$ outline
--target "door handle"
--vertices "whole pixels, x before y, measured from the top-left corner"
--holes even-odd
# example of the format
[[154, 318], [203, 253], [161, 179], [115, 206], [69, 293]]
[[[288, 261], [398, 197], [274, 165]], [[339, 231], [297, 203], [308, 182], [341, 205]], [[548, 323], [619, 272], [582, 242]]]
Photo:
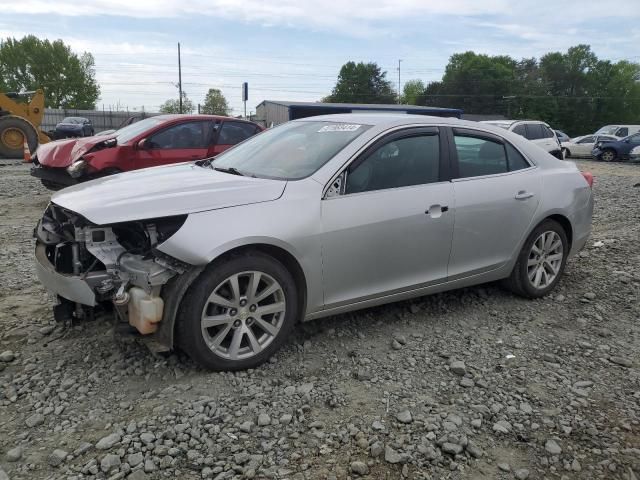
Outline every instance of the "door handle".
[[518, 200], [525, 200], [530, 198], [534, 196], [534, 193], [529, 192], [522, 190], [516, 194], [514, 198]]
[[438, 218], [442, 215], [440, 214], [447, 212], [449, 208], [448, 206], [442, 206], [438, 204], [428, 207], [430, 208], [425, 211], [425, 214], [429, 215], [433, 218]]

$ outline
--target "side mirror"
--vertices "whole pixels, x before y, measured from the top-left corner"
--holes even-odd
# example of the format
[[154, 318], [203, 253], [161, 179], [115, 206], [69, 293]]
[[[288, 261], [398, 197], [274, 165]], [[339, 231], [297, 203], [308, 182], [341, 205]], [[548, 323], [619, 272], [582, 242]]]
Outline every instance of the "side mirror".
[[149, 149], [150, 146], [147, 138], [144, 138], [139, 141], [138, 140], [137, 147], [138, 149], [143, 150]]

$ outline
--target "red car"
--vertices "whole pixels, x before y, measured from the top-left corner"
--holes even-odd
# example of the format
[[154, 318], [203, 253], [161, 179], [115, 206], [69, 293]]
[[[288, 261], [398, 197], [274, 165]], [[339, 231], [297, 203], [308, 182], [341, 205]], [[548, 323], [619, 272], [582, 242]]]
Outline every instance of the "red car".
[[34, 154], [34, 166], [31, 170], [31, 175], [40, 179], [47, 188], [57, 190], [73, 184], [116, 173], [156, 166], [213, 157], [236, 144], [263, 130], [259, 125], [248, 121], [225, 117], [206, 115], [161, 115], [145, 119], [108, 134], [82, 138], [56, 141], [41, 145]]

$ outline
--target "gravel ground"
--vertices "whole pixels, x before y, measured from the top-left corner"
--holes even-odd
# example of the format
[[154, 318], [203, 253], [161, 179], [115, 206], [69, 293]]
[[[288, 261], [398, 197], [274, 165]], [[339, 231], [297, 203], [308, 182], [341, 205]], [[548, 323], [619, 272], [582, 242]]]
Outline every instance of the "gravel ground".
[[53, 322], [50, 299], [36, 280], [32, 263], [32, 229], [50, 197], [19, 162], [0, 162], [0, 396], [0, 479], [104, 478], [113, 479], [205, 478], [342, 479], [348, 478], [475, 479], [636, 479], [640, 471], [640, 165], [604, 164], [580, 160], [579, 166], [596, 174], [594, 231], [586, 249], [570, 262], [555, 295], [536, 301], [521, 300], [492, 284], [385, 306], [304, 324], [271, 362], [257, 370], [233, 374], [205, 372], [181, 354], [155, 356], [134, 340], [116, 336], [108, 318], [66, 326]]

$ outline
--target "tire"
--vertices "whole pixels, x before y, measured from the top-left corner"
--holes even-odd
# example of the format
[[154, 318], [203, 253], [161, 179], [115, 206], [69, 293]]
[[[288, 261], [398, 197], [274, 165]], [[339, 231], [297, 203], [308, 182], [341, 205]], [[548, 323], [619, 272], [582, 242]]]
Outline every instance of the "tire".
[[10, 158], [23, 158], [23, 146], [24, 140], [26, 137], [30, 151], [34, 153], [38, 145], [38, 133], [31, 123], [24, 119], [13, 115], [0, 117], [0, 155]]
[[[537, 226], [530, 234], [525, 242], [510, 276], [504, 282], [505, 286], [515, 294], [530, 299], [543, 297], [553, 290], [563, 274], [569, 250], [567, 235], [563, 227], [556, 221], [548, 219]], [[533, 249], [535, 243], [537, 249], [541, 246], [540, 241], [543, 235], [550, 235], [545, 238], [551, 238], [551, 245], [546, 246], [553, 247], [558, 239], [562, 245], [553, 249], [545, 249], [543, 244], [542, 255], [537, 255]], [[544, 255], [547, 260], [553, 258], [554, 260], [541, 262], [539, 258]], [[552, 279], [549, 279], [550, 274], [555, 268], [555, 274]], [[529, 266], [529, 260], [540, 262]], [[538, 277], [537, 272], [541, 267], [543, 271]], [[549, 281], [545, 285], [542, 281], [543, 277]], [[539, 278], [540, 284], [536, 287], [535, 282]], [[562, 254], [559, 260], [556, 255]], [[533, 272], [533, 278], [530, 277]]]
[[569, 149], [567, 148], [565, 148], [564, 151], [564, 158], [569, 158], [571, 157], [571, 153]]
[[[177, 326], [178, 345], [197, 363], [210, 370], [241, 370], [256, 367], [269, 359], [284, 343], [299, 317], [298, 296], [297, 288], [291, 274], [278, 260], [259, 252], [249, 252], [242, 255], [235, 255], [213, 263], [205, 270], [190, 288], [181, 303]], [[258, 278], [255, 295], [249, 289]], [[211, 326], [207, 327], [203, 325], [204, 318], [208, 318]], [[267, 312], [261, 315], [257, 312], [261, 309]], [[254, 305], [252, 298], [259, 299]], [[274, 293], [269, 293], [271, 289], [276, 289]], [[236, 288], [232, 287], [235, 279]], [[267, 294], [263, 299], [258, 298]]]
[[617, 155], [614, 149], [605, 149], [600, 155], [600, 159], [605, 162], [612, 162], [616, 160]]

